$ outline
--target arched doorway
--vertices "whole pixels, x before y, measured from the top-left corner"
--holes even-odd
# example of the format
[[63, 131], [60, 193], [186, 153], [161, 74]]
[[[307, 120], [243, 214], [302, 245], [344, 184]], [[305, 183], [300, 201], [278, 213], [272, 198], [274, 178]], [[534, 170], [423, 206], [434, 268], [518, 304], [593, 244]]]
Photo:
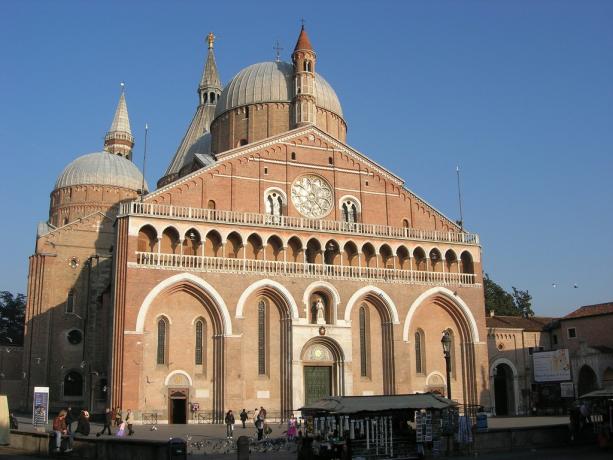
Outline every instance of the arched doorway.
[[344, 394], [344, 356], [340, 347], [337, 343], [330, 339], [322, 337], [318, 337], [311, 340], [305, 344], [302, 354], [304, 389], [304, 404], [307, 405], [325, 397]]
[[190, 382], [187, 376], [182, 373], [173, 373], [167, 377], [166, 382], [168, 389], [168, 424], [187, 424], [188, 411], [189, 391]]
[[579, 397], [594, 390], [598, 389], [598, 385], [596, 373], [594, 371], [591, 367], [587, 365], [583, 365], [580, 370], [579, 375], [577, 389]]
[[509, 415], [514, 414], [514, 376], [511, 367], [505, 363], [499, 363], [494, 369], [494, 391], [495, 409], [496, 415]]

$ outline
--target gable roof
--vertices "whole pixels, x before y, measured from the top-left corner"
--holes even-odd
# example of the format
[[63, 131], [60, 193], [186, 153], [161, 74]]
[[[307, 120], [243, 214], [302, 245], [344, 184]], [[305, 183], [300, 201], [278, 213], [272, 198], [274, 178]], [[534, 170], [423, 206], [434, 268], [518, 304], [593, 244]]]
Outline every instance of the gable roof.
[[503, 328], [522, 329], [531, 332], [538, 332], [543, 331], [545, 327], [552, 322], [555, 318], [549, 317], [538, 317], [534, 316], [529, 318], [518, 316], [492, 316], [490, 317], [486, 317], [486, 326], [492, 328]]
[[[99, 215], [103, 217], [103, 219], [110, 220], [112, 219], [104, 213], [100, 211], [95, 211], [87, 215], [76, 219], [70, 222], [65, 225], [59, 227], [55, 227], [47, 223], [40, 222], [38, 228], [37, 239], [42, 237], [49, 236], [53, 234], [77, 225], [85, 221], [90, 219], [96, 215]], [[46, 230], [47, 230], [45, 233], [39, 233]]]
[[314, 125], [307, 125], [239, 147], [216, 154], [217, 162], [195, 171], [148, 194], [143, 199], [147, 201], [177, 186], [187, 182], [203, 172], [212, 170], [220, 165], [224, 161], [248, 155], [270, 146], [280, 143], [287, 143], [306, 134], [316, 135], [335, 147], [334, 149], [368, 165], [373, 170], [390, 180], [416, 200], [421, 202], [433, 210], [438, 216], [447, 221], [459, 231], [461, 226], [405, 186], [404, 180], [357, 150], [329, 135]]
[[566, 319], [581, 318], [609, 314], [613, 314], [613, 302], [603, 303], [583, 306], [563, 317], [562, 319]]

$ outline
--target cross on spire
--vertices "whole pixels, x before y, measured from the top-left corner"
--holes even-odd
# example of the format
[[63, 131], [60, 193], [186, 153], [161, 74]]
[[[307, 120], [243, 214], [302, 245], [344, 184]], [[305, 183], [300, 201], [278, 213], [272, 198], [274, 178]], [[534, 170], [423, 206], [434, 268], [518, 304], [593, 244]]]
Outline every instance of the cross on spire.
[[214, 42], [216, 37], [215, 36], [212, 31], [207, 36], [206, 41], [207, 39], [208, 44], [208, 48], [211, 49], [213, 48]]
[[305, 19], [303, 18], [301, 18], [301, 23], [302, 29], [304, 29], [305, 23]]
[[280, 46], [278, 39], [275, 43], [275, 46], [273, 46], [274, 51], [275, 49], [276, 55], [276, 62], [280, 62], [280, 53], [283, 48], [281, 47]]

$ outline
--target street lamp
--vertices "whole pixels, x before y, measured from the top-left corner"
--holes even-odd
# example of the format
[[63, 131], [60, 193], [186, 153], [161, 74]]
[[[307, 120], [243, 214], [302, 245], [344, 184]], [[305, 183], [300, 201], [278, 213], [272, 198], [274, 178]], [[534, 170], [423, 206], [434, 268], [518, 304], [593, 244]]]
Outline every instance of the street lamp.
[[448, 331], [444, 331], [443, 336], [441, 342], [443, 349], [445, 359], [446, 369], [447, 391], [447, 398], [451, 400], [451, 392], [450, 369], [450, 359], [451, 347], [452, 339]]

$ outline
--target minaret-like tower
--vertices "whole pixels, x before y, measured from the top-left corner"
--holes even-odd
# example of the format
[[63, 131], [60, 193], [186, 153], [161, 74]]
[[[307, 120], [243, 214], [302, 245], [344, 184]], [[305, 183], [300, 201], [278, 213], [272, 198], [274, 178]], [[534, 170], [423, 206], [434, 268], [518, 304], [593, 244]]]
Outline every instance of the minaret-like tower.
[[104, 144], [104, 150], [112, 154], [115, 154], [131, 160], [132, 154], [132, 149], [134, 145], [134, 137], [132, 136], [125, 95], [125, 87], [123, 83], [121, 85], [122, 90], [113, 121], [110, 128], [105, 137]]
[[204, 130], [209, 131], [211, 121], [213, 120], [216, 104], [222, 90], [213, 50], [215, 37], [211, 31], [207, 36], [208, 50], [208, 54], [200, 84], [198, 89], [199, 97], [199, 104], [207, 107], [207, 123]]
[[181, 170], [189, 166], [193, 160], [194, 153], [209, 154], [211, 151], [196, 151], [195, 144], [202, 140], [203, 136], [209, 132], [211, 123], [214, 118], [216, 106], [222, 91], [222, 88], [217, 68], [213, 49], [215, 37], [211, 31], [206, 38], [208, 45], [208, 54], [198, 89], [199, 103], [195, 114], [174, 156], [163, 177], [158, 180], [157, 186], [161, 187], [175, 180], [179, 177]]
[[316, 56], [303, 25], [294, 50], [292, 57], [294, 68], [294, 88], [295, 94], [293, 102], [294, 106], [294, 127], [300, 127], [309, 124], [315, 124], [316, 118], [315, 73]]

